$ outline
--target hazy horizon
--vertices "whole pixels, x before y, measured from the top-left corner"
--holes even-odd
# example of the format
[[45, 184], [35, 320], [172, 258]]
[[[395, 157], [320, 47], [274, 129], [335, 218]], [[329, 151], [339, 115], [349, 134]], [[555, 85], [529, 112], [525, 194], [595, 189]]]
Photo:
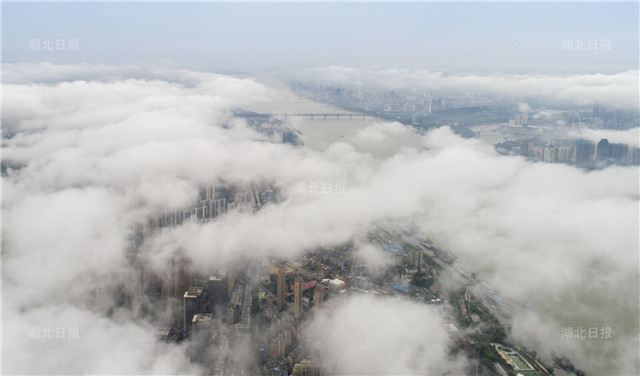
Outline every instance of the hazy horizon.
[[[372, 69], [397, 68], [478, 73], [536, 74], [616, 73], [638, 69], [638, 2], [601, 3], [318, 3], [35, 3], [3, 2], [3, 63], [44, 61], [67, 64], [73, 63], [158, 65], [217, 72], [246, 72], [250, 74], [288, 74], [315, 67], [338, 65]], [[80, 43], [76, 51], [34, 51], [28, 49], [28, 39], [76, 39]], [[571, 39], [577, 48], [570, 51], [561, 46]], [[604, 43], [590, 46], [590, 40]], [[585, 50], [578, 50], [581, 39]]]

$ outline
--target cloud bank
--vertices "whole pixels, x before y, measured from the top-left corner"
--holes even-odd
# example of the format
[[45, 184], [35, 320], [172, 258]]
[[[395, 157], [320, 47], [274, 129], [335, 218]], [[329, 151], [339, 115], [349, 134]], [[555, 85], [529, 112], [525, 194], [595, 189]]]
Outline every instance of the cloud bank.
[[[336, 244], [363, 237], [374, 224], [392, 218], [416, 223], [435, 243], [459, 256], [460, 265], [475, 272], [505, 296], [534, 303], [534, 319], [522, 319], [513, 327], [516, 338], [540, 342], [540, 353], [560, 347], [585, 371], [619, 373], [639, 369], [637, 354], [623, 349], [638, 349], [638, 169], [630, 167], [614, 167], [587, 173], [569, 166], [530, 163], [520, 158], [498, 156], [493, 148], [477, 140], [464, 140], [445, 127], [420, 136], [398, 123], [374, 123], [320, 152], [276, 143], [232, 116], [231, 109], [274, 100], [280, 93], [253, 80], [189, 71], [150, 70], [154, 73], [144, 77], [136, 67], [54, 66], [44, 64], [34, 77], [34, 65], [10, 65], [3, 88], [3, 161], [8, 169], [3, 181], [3, 328], [3, 364], [3, 373], [193, 373], [195, 369], [182, 349], [155, 342], [152, 323], [113, 302], [118, 286], [131, 280], [132, 267], [127, 257], [133, 227], [164, 209], [184, 207], [196, 199], [199, 187], [220, 181], [275, 181], [288, 199], [252, 214], [236, 212], [211, 223], [185, 225], [160, 232], [144, 249], [144, 257], [157, 265], [178, 250], [185, 251], [203, 272], [241, 256], [260, 257], [274, 254], [294, 258], [317, 246]], [[370, 334], [372, 354], [383, 354], [351, 364], [343, 355], [325, 351], [325, 362], [339, 369], [368, 369], [368, 363], [409, 372], [439, 373], [448, 363], [438, 314], [400, 300], [357, 297], [311, 325], [328, 329], [317, 336], [319, 352], [340, 335], [348, 342]], [[590, 343], [553, 341], [549, 336], [560, 337], [560, 326], [613, 326], [616, 335], [606, 345], [618, 351], [609, 353]], [[389, 337], [402, 348], [402, 337], [426, 358], [412, 363], [400, 353], [388, 358], [378, 335], [365, 333], [380, 322], [390, 324]], [[79, 339], [54, 342], [29, 338], [30, 327], [79, 327]], [[294, 190], [298, 182], [345, 183], [346, 189], [342, 195], [300, 195]], [[359, 323], [353, 319], [365, 314], [361, 307], [376, 307], [378, 313]], [[363, 252], [372, 265], [386, 265], [384, 258]], [[595, 78], [594, 94], [604, 89], [606, 78]], [[421, 336], [433, 337], [434, 347], [426, 350]], [[70, 362], [75, 353], [96, 361]], [[408, 139], [419, 138], [420, 148], [405, 146]], [[371, 80], [390, 82], [391, 72]], [[39, 357], [45, 348], [60, 356]], [[613, 88], [627, 87], [615, 76]], [[529, 81], [521, 77], [515, 80], [517, 88]], [[355, 324], [341, 327], [339, 317]], [[464, 76], [450, 82], [470, 83]], [[141, 333], [134, 342], [131, 333]]]
[[315, 351], [320, 353], [324, 361], [324, 365], [330, 374], [359, 375], [421, 375], [464, 374], [464, 361], [457, 359], [449, 359], [448, 353], [450, 342], [442, 317], [434, 308], [397, 298], [379, 298], [369, 295], [356, 295], [334, 309], [325, 309], [314, 318], [304, 333], [310, 340]]

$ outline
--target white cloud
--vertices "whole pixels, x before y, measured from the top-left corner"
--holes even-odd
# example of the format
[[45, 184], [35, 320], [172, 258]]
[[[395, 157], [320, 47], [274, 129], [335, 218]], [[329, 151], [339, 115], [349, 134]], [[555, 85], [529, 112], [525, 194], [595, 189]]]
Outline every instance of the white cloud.
[[[398, 123], [376, 123], [320, 152], [270, 143], [229, 114], [228, 109], [272, 100], [278, 93], [254, 81], [188, 71], [153, 71], [153, 77], [128, 79], [129, 68], [44, 65], [34, 80], [52, 80], [47, 83], [24, 84], [35, 67], [14, 65], [5, 73], [3, 122], [15, 135], [3, 140], [3, 160], [24, 166], [3, 178], [3, 286], [7, 319], [21, 327], [36, 325], [44, 315], [54, 323], [73, 317], [88, 342], [81, 350], [86, 359], [99, 350], [97, 364], [57, 362], [53, 356], [38, 364], [34, 361], [41, 349], [37, 342], [25, 340], [23, 330], [3, 332], [3, 339], [17, 345], [12, 352], [21, 363], [32, 363], [25, 373], [47, 368], [66, 373], [104, 373], [189, 372], [193, 370], [181, 351], [155, 343], [144, 334], [133, 346], [139, 359], [115, 369], [99, 363], [124, 357], [118, 346], [122, 333], [147, 333], [151, 324], [135, 320], [108, 318], [105, 312], [114, 307], [111, 293], [131, 270], [125, 257], [132, 225], [164, 208], [178, 208], [195, 199], [198, 187], [222, 179], [230, 181], [275, 180], [289, 199], [251, 215], [236, 213], [205, 225], [194, 224], [165, 231], [145, 248], [146, 256], [157, 262], [179, 248], [185, 250], [203, 270], [242, 255], [261, 256], [275, 253], [295, 258], [311, 248], [361, 238], [374, 224], [393, 217], [417, 223], [437, 244], [459, 256], [460, 264], [492, 283], [503, 295], [533, 302], [541, 315], [555, 318], [542, 332], [559, 334], [557, 326], [569, 320], [562, 300], [575, 296], [575, 321], [606, 323], [620, 331], [611, 346], [622, 350], [638, 332], [637, 286], [638, 270], [638, 169], [630, 167], [613, 167], [589, 173], [567, 166], [529, 163], [520, 158], [498, 156], [490, 145], [456, 136], [447, 128], [436, 129], [422, 138]], [[383, 321], [420, 349], [423, 340], [408, 332], [414, 319], [425, 321], [415, 332], [436, 339], [434, 349], [423, 349], [426, 359], [404, 362], [402, 353], [388, 363], [389, 368], [438, 372], [446, 346], [437, 314], [426, 308], [395, 299], [379, 301], [364, 297], [355, 299], [365, 307], [380, 307], [380, 314], [355, 325], [353, 333], [371, 336], [372, 350], [384, 349], [377, 334], [366, 334], [367, 327]], [[611, 81], [614, 93], [627, 89], [617, 76], [580, 77], [558, 79], [517, 77], [477, 80], [478, 87], [494, 82], [530, 88], [592, 81], [595, 94]], [[295, 195], [294, 188], [297, 182], [345, 183], [345, 195]], [[619, 369], [615, 364], [603, 367], [603, 358], [580, 342], [569, 346], [595, 373]], [[408, 75], [415, 84], [419, 78], [408, 71], [382, 71], [366, 79], [384, 81]], [[447, 77], [429, 74], [436, 84], [450, 81], [459, 88], [471, 82], [469, 77]], [[335, 313], [348, 319], [364, 313], [349, 301]], [[637, 359], [621, 351], [607, 359], [632, 366]], [[326, 71], [357, 80], [366, 77], [346, 68]], [[362, 250], [362, 256], [373, 265], [386, 265], [384, 258]], [[76, 343], [57, 348], [63, 361], [75, 349]], [[327, 330], [319, 343], [330, 343], [340, 331]], [[325, 354], [335, 367], [345, 360], [340, 354]], [[101, 79], [66, 82], [65, 77], [92, 77]], [[403, 145], [416, 139], [429, 150]], [[333, 318], [327, 316], [311, 325], [328, 324]], [[545, 89], [540, 94], [561, 98]], [[423, 314], [434, 321], [416, 319]], [[526, 330], [517, 330], [516, 335], [525, 336]], [[352, 367], [367, 367], [356, 361]], [[394, 341], [400, 338], [385, 331]]]
[[353, 256], [356, 261], [362, 263], [371, 274], [375, 275], [379, 275], [385, 271], [394, 264], [394, 260], [390, 255], [386, 253], [380, 248], [368, 243], [357, 246]]
[[526, 103], [519, 103], [518, 106], [518, 110], [519, 112], [528, 113], [532, 111], [532, 109], [530, 105]]
[[155, 328], [150, 325], [133, 320], [129, 317], [115, 318], [108, 318], [96, 313], [60, 302], [59, 304], [34, 308], [20, 313], [12, 307], [6, 310], [3, 316], [3, 337], [7, 345], [3, 347], [3, 374], [109, 374], [113, 375], [136, 374], [197, 374], [203, 371], [189, 362], [184, 355], [184, 345], [172, 345], [158, 341]]
[[324, 365], [330, 374], [361, 375], [433, 375], [446, 373], [459, 374], [463, 372], [463, 362], [448, 360], [449, 339], [444, 320], [434, 308], [397, 298], [383, 297], [376, 297], [369, 295], [360, 295], [344, 299], [336, 308], [323, 310], [315, 316], [309, 326], [303, 333], [309, 339], [311, 348], [320, 353]]

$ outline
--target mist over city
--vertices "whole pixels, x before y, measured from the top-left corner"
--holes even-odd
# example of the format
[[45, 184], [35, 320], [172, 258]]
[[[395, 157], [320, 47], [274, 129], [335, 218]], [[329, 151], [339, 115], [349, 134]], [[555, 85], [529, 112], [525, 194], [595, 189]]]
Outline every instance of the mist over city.
[[2, 3], [2, 283], [2, 375], [440, 375], [529, 376], [640, 375], [640, 10], [638, 2], [596, 3], [356, 3], [236, 3], [214, 2], [180, 3], [26, 3]]

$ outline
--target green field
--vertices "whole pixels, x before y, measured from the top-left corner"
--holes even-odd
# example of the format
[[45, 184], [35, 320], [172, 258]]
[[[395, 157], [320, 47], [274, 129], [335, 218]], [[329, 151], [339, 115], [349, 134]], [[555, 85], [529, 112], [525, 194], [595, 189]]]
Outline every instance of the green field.
[[522, 369], [525, 370], [529, 369], [529, 366], [524, 361], [518, 354], [508, 354], [508, 355], [515, 364], [518, 369]]

